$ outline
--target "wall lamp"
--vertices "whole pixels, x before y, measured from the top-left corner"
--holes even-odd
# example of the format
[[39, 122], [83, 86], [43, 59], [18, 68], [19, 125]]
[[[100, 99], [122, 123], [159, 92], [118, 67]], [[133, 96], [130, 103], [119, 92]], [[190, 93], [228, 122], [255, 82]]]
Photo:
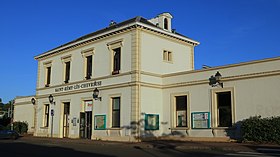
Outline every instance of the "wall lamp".
[[33, 99], [32, 97], [31, 102], [34, 106], [36, 102], [35, 98], [34, 97]]
[[96, 87], [93, 91], [93, 96], [94, 100], [98, 100], [101, 101], [103, 99], [100, 97], [98, 97], [99, 93], [99, 91]]
[[48, 98], [49, 98], [49, 100], [50, 104], [51, 104], [55, 105], [54, 98], [51, 93]]
[[219, 86], [223, 88], [223, 83], [221, 82], [222, 76], [219, 72], [218, 70], [214, 77], [213, 74], [209, 79], [209, 85], [213, 87]]

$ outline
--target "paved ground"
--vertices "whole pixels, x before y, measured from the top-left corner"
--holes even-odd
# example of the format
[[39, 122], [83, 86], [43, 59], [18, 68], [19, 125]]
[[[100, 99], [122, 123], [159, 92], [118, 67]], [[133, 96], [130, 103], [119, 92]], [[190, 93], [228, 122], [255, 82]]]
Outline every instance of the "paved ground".
[[24, 137], [17, 140], [0, 140], [0, 154], [4, 156], [20, 157], [27, 156], [37, 157], [62, 156], [72, 157], [93, 156], [105, 157], [118, 156], [123, 156], [144, 157], [148, 156], [152, 157], [187, 156], [201, 157], [206, 156], [214, 157], [231, 156], [260, 156], [265, 157], [276, 156], [280, 156], [280, 145], [273, 145], [265, 144], [267, 145], [236, 143], [210, 142], [195, 142], [189, 141], [185, 142], [177, 141], [154, 141], [138, 143], [109, 142], [103, 141], [97, 141], [77, 139], [63, 139], [31, 137]]

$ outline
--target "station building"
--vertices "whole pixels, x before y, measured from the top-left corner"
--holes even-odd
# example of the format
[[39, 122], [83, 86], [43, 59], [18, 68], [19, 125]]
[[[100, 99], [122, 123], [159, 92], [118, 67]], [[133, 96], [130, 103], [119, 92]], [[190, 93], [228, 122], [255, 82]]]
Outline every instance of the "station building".
[[84, 138], [98, 140], [139, 141], [146, 139], [163, 137], [174, 138], [203, 137], [207, 138], [218, 137], [237, 137], [239, 133], [239, 128], [233, 125], [244, 119], [257, 115], [264, 117], [280, 116], [280, 57], [216, 67], [206, 67], [200, 70], [194, 70], [194, 50], [199, 42], [178, 33], [172, 27], [172, 15], [168, 13], [163, 13], [152, 19], [146, 19], [139, 16], [120, 23], [112, 22], [108, 27], [86, 35], [34, 57], [38, 62], [38, 70], [36, 94], [34, 98], [34, 136], [69, 138]]

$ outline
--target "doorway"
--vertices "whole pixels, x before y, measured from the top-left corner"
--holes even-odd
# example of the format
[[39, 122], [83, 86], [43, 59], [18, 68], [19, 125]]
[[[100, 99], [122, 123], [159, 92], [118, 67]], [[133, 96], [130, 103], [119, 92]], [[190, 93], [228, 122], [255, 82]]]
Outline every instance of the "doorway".
[[80, 138], [87, 139], [91, 139], [92, 133], [92, 112], [93, 104], [92, 100], [87, 100], [89, 101], [84, 101], [84, 107], [83, 112], [80, 112]]
[[92, 131], [92, 111], [88, 111], [84, 112], [81, 112], [80, 115], [80, 138], [89, 139], [91, 139]]
[[67, 103], [64, 103], [63, 122], [63, 138], [68, 138], [69, 136], [69, 123], [70, 119], [69, 121], [70, 107], [70, 102], [65, 102]]

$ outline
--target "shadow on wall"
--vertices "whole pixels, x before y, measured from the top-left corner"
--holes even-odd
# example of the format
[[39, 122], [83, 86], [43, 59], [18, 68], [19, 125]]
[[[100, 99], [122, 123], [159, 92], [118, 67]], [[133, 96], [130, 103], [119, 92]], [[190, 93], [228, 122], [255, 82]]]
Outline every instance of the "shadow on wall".
[[[183, 138], [185, 137], [189, 137], [189, 133], [188, 130], [182, 129], [184, 130], [174, 130], [170, 129], [168, 122], [160, 122], [161, 128], [169, 128], [170, 132], [168, 133], [162, 133], [158, 130], [160, 129], [152, 130], [154, 129], [146, 129], [145, 127], [146, 119], [141, 118], [139, 121], [135, 121], [131, 122], [130, 126], [123, 126], [122, 128], [126, 129], [127, 130], [131, 130], [131, 135], [133, 136], [134, 134], [134, 138], [139, 141], [145, 141], [159, 139], [161, 138], [164, 139], [164, 137], [179, 137]], [[239, 141], [242, 139], [241, 126], [242, 121], [240, 121], [236, 123], [231, 127], [224, 130], [223, 136], [225, 136], [231, 139], [233, 139]], [[146, 113], [141, 113], [142, 117], [144, 116], [145, 118]], [[213, 133], [213, 136], [219, 137], [219, 135], [215, 135], [215, 133]], [[136, 136], [139, 134], [140, 136]]]
[[[130, 126], [123, 126], [122, 128], [126, 129], [127, 130], [131, 130], [131, 135], [134, 135], [134, 138], [139, 141], [155, 140], [156, 139], [163, 137], [173, 136], [180, 137], [184, 137], [188, 136], [188, 134], [187, 130], [178, 131], [172, 130], [170, 130], [170, 133], [162, 133], [162, 135], [159, 131], [159, 128], [157, 129], [146, 129], [155, 126], [150, 126], [144, 123], [147, 123], [147, 119], [145, 119], [141, 118], [139, 121], [134, 121], [130, 123]], [[161, 127], [166, 127], [170, 129], [170, 126], [166, 126], [168, 125], [168, 122], [161, 122], [158, 124], [160, 128]], [[142, 118], [144, 115], [145, 118], [146, 113], [141, 113]], [[136, 136], [139, 134], [140, 136]], [[138, 132], [139, 130], [139, 133]]]
[[232, 127], [225, 129], [226, 135], [228, 137], [231, 139], [239, 141], [242, 139], [241, 127], [242, 121], [239, 121], [235, 123], [235, 125], [234, 123]]

